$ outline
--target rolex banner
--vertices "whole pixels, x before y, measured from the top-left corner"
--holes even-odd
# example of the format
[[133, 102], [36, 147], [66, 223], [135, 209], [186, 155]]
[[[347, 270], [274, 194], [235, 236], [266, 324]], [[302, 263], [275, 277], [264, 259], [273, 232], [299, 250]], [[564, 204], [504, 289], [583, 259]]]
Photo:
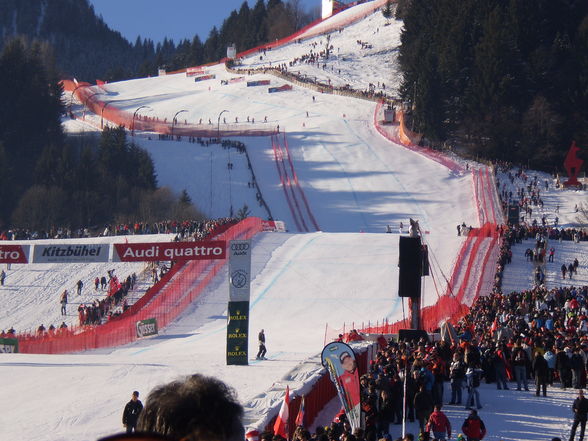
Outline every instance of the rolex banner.
[[251, 240], [234, 240], [229, 243], [228, 249], [229, 259], [229, 296], [228, 311], [227, 334], [227, 365], [248, 365], [248, 339], [249, 307], [251, 276]]
[[248, 365], [248, 335], [249, 313], [249, 302], [237, 302], [229, 301], [228, 306], [227, 341], [227, 365]]
[[335, 386], [342, 405], [344, 409], [352, 429], [354, 430], [360, 427], [361, 415], [360, 385], [356, 359], [354, 352], [351, 347], [344, 343], [338, 342], [333, 342], [326, 345], [323, 350], [321, 356], [323, 366], [327, 368], [331, 379]]

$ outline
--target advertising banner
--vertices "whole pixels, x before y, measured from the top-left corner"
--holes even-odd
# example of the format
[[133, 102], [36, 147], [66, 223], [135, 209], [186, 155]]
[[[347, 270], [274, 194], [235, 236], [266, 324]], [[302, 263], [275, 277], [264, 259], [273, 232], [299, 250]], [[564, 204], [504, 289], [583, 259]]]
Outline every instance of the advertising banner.
[[268, 89], [268, 93], [274, 93], [279, 92], [292, 90], [294, 88], [290, 85], [286, 85], [288, 84], [278, 87], [272, 87]]
[[359, 376], [356, 359], [353, 349], [345, 343], [337, 342], [333, 342], [326, 345], [322, 351], [321, 358], [323, 366], [327, 368], [331, 379], [335, 386], [339, 397], [346, 414], [353, 431], [360, 427], [361, 419], [361, 410], [360, 387]]
[[227, 365], [248, 365], [248, 338], [249, 316], [249, 301], [237, 302], [230, 301], [228, 304], [227, 325]]
[[18, 353], [18, 341], [17, 339], [7, 338], [0, 338], [0, 353]]
[[118, 262], [162, 261], [224, 259], [226, 258], [226, 241], [200, 241], [198, 242], [178, 242], [146, 243], [132, 243], [114, 244], [113, 261]]
[[285, 222], [281, 221], [273, 221], [263, 220], [262, 223], [262, 227], [264, 232], [286, 232]]
[[251, 240], [232, 240], [229, 245], [229, 301], [248, 302], [250, 298], [251, 268]]
[[193, 77], [199, 75], [203, 75], [206, 73], [204, 69], [199, 67], [194, 68], [194, 67], [190, 68], [187, 68], [186, 71], [186, 77]]
[[136, 334], [138, 338], [142, 338], [158, 334], [157, 320], [154, 318], [144, 320], [136, 322]]
[[215, 74], [208, 74], [210, 75], [206, 75], [193, 78], [195, 82], [199, 82], [208, 80], [217, 78]]
[[254, 87], [258, 86], [269, 85], [270, 84], [270, 80], [258, 80], [256, 81], [248, 81], [247, 83], [247, 87]]
[[85, 263], [108, 262], [109, 258], [110, 244], [73, 244], [51, 245], [39, 245], [35, 244], [33, 248], [33, 256], [32, 263]]
[[5, 264], [28, 263], [29, 259], [30, 251], [30, 245], [8, 245], [0, 244], [0, 264]]

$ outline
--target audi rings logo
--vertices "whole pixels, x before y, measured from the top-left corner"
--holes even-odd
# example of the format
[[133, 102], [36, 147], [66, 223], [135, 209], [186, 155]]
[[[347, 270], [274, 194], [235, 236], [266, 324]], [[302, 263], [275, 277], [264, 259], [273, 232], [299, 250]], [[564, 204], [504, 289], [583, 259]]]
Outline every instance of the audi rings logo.
[[245, 251], [249, 250], [250, 246], [250, 244], [248, 243], [232, 243], [231, 246], [231, 250], [234, 251]]
[[239, 289], [243, 288], [247, 285], [248, 279], [248, 275], [245, 271], [241, 270], [237, 270], [232, 273], [231, 278], [231, 283], [235, 288]]

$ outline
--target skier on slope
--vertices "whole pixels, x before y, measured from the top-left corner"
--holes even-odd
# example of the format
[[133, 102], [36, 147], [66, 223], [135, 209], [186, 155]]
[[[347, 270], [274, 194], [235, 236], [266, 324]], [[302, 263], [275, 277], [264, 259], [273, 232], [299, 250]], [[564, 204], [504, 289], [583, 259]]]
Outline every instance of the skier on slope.
[[267, 351], [266, 349], [265, 342], [265, 338], [264, 329], [263, 329], [258, 333], [259, 348], [258, 355], [257, 353], [256, 359], [261, 360], [266, 360], [265, 355]]

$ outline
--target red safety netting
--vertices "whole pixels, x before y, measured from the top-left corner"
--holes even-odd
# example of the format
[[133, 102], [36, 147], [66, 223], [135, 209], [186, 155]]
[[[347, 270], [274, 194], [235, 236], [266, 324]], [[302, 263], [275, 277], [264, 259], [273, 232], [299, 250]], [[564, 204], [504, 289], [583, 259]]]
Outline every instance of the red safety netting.
[[285, 132], [281, 135], [277, 134], [271, 137], [274, 158], [283, 191], [293, 219], [298, 230], [303, 232], [316, 231], [321, 231], [303, 190], [299, 182], [290, 153]]
[[[421, 321], [423, 329], [430, 331], [437, 329], [443, 321], [455, 322], [468, 313], [470, 307], [480, 295], [487, 295], [492, 290], [501, 243], [501, 236], [498, 225], [503, 222], [503, 214], [499, 204], [493, 172], [487, 166], [481, 169], [472, 171], [475, 192], [475, 202], [481, 219], [485, 219], [485, 224], [480, 228], [475, 228], [470, 231], [459, 252], [445, 293], [439, 297], [434, 305], [427, 306], [421, 309]], [[396, 322], [362, 326], [359, 330], [364, 333], [391, 334], [396, 333], [401, 329], [410, 328], [410, 318]], [[333, 338], [334, 330], [330, 331], [327, 326], [324, 339]]]
[[404, 115], [402, 109], [397, 109], [396, 116], [399, 124], [392, 126], [383, 126], [380, 119], [384, 103], [381, 100], [377, 105], [374, 114], [374, 124], [378, 132], [383, 136], [394, 143], [399, 144], [428, 158], [445, 166], [453, 171], [462, 172], [465, 170], [463, 165], [449, 157], [442, 152], [426, 147], [422, 147], [418, 145], [420, 139], [420, 135], [414, 133], [404, 126]]
[[[201, 260], [177, 263], [166, 277], [167, 283], [159, 285], [159, 289], [152, 293], [137, 307], [118, 318], [99, 326], [86, 326], [60, 331], [53, 335], [18, 335], [20, 353], [65, 353], [82, 351], [97, 348], [119, 346], [136, 340], [136, 322], [142, 320], [155, 318], [160, 329], [165, 327], [178, 317], [205, 289], [227, 262], [218, 260], [208, 261]], [[258, 218], [247, 218], [214, 238], [219, 240], [248, 239], [262, 231], [262, 220]]]
[[153, 117], [119, 109], [110, 102], [100, 100], [101, 91], [86, 83], [75, 83], [69, 80], [62, 80], [64, 91], [71, 93], [70, 101], [75, 96], [86, 108], [100, 118], [100, 129], [104, 128], [109, 122], [117, 126], [122, 126], [131, 131], [147, 131], [172, 136], [188, 136], [208, 138], [221, 137], [269, 136], [277, 132], [275, 127], [264, 124], [224, 124], [220, 125], [193, 123], [183, 120], [175, 120], [165, 118]]

